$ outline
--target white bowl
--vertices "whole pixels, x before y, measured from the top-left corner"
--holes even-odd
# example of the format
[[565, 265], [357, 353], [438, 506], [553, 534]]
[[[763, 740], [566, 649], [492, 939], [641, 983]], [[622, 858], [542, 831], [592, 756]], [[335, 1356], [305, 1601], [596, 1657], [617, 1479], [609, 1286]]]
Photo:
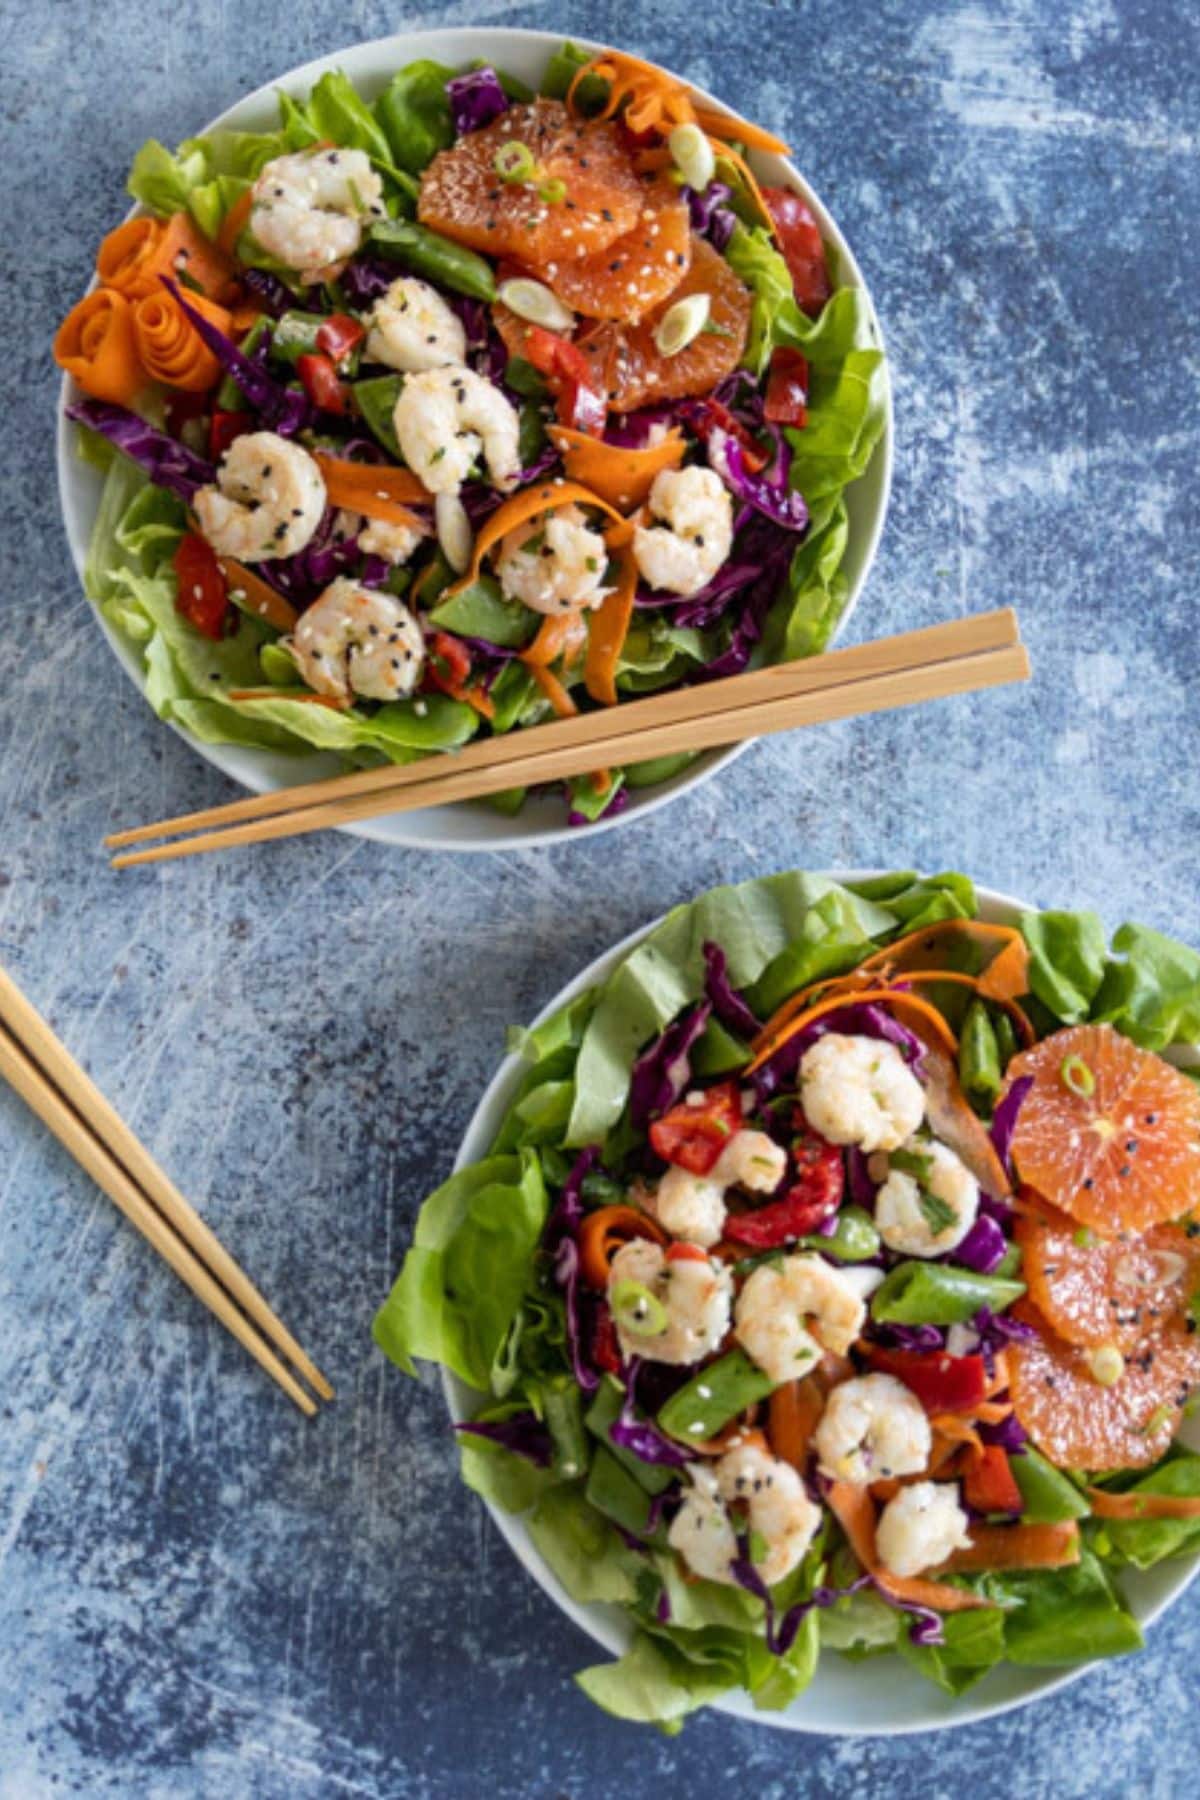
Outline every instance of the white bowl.
[[[1094, 1663], [1061, 1671], [1001, 1665], [965, 1695], [956, 1699], [936, 1688], [896, 1656], [885, 1663], [855, 1664], [827, 1651], [810, 1686], [784, 1713], [759, 1713], [746, 1693], [733, 1693], [714, 1703], [718, 1711], [762, 1725], [829, 1736], [897, 1736], [923, 1731], [945, 1730], [987, 1719], [1046, 1697], [1085, 1675]], [[571, 1599], [540, 1556], [522, 1519], [486, 1503], [495, 1523], [522, 1564], [552, 1600], [606, 1652], [618, 1657], [628, 1645], [633, 1629], [629, 1617], [616, 1605], [579, 1603]], [[1141, 1626], [1149, 1626], [1183, 1593], [1200, 1568], [1200, 1557], [1186, 1561], [1166, 1562], [1149, 1571], [1122, 1570], [1119, 1584]], [[502, 1062], [471, 1119], [455, 1161], [455, 1170], [485, 1157], [527, 1065], [511, 1054]], [[636, 931], [597, 958], [553, 998], [534, 1021], [535, 1027], [580, 992], [604, 980], [619, 962], [657, 924], [657, 920]], [[1012, 923], [1030, 904], [984, 888], [977, 888], [981, 918], [994, 923]], [[481, 1397], [452, 1374], [443, 1371], [443, 1389], [452, 1418], [460, 1422], [477, 1412]], [[1200, 1420], [1188, 1421], [1180, 1435], [1190, 1448], [1200, 1450]], [[861, 879], [878, 871], [828, 871], [834, 880]]]
[[[299, 67], [251, 93], [201, 129], [273, 130], [277, 122], [277, 90], [303, 97], [328, 70], [344, 69], [367, 99], [374, 98], [399, 66], [422, 57], [457, 66], [477, 58], [492, 61], [534, 85], [565, 34], [506, 28], [463, 28], [398, 35], [360, 44]], [[437, 807], [345, 827], [351, 833], [391, 844], [428, 849], [493, 851], [578, 840], [649, 815], [673, 798], [711, 778], [749, 746], [745, 743], [705, 754], [687, 771], [652, 789], [631, 791], [626, 811], [588, 827], [568, 828], [560, 797], [543, 795], [530, 800], [513, 821], [482, 803]], [[885, 430], [866, 475], [849, 489], [850, 541], [843, 566], [849, 582], [848, 600], [837, 629], [841, 630], [854, 607], [875, 556], [887, 508], [892, 468], [891, 382], [887, 382]], [[79, 392], [66, 376], [61, 387], [57, 459], [62, 510], [72, 555], [81, 579], [101, 486], [99, 475], [75, 455], [74, 432], [63, 410]], [[257, 794], [336, 773], [342, 765], [326, 755], [291, 756], [242, 746], [202, 744], [180, 732], [203, 758]], [[768, 181], [794, 187], [814, 209], [825, 239], [836, 247], [842, 283], [867, 288], [858, 266], [832, 215], [792, 164], [779, 156], [756, 154], [754, 160]], [[144, 691], [144, 676], [137, 653], [102, 619], [98, 620], [112, 650], [131, 679]], [[729, 110], [717, 97], [695, 88], [706, 104]], [[181, 118], [177, 136], [189, 135], [191, 122]], [[872, 307], [872, 322], [881, 348], [882, 335]], [[585, 39], [573, 40], [588, 49], [604, 48]]]

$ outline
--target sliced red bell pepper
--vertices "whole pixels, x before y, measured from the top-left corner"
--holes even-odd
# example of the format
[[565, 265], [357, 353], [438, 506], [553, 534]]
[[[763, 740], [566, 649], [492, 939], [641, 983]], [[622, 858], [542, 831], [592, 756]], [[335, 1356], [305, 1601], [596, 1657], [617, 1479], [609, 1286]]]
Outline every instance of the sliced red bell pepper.
[[323, 353], [301, 355], [296, 362], [297, 374], [309, 398], [318, 408], [340, 416], [348, 411], [350, 405], [349, 390], [339, 377], [333, 361]]
[[1023, 1496], [1013, 1473], [1008, 1455], [1001, 1445], [985, 1445], [977, 1459], [968, 1468], [964, 1478], [964, 1495], [969, 1506], [982, 1513], [1020, 1513], [1023, 1505]]
[[226, 634], [231, 612], [225, 579], [214, 551], [205, 539], [196, 532], [184, 532], [173, 559], [177, 580], [176, 609], [194, 628], [213, 641], [220, 641]]
[[801, 308], [811, 315], [819, 313], [832, 291], [825, 259], [824, 247], [815, 217], [801, 198], [790, 190], [768, 187], [761, 191], [773, 221], [778, 242], [792, 277], [795, 297]]
[[745, 426], [721, 403], [710, 397], [692, 402], [690, 415], [695, 421], [699, 434], [703, 436], [716, 427], [736, 439], [740, 447], [744, 464], [751, 473], [761, 471], [767, 465], [768, 457]]
[[870, 1352], [871, 1365], [875, 1370], [893, 1375], [914, 1393], [929, 1414], [965, 1411], [986, 1399], [987, 1380], [984, 1359], [981, 1355], [953, 1356], [939, 1352], [924, 1352], [873, 1346]]
[[841, 1150], [828, 1142], [804, 1123], [801, 1116], [802, 1129], [791, 1147], [798, 1177], [782, 1198], [726, 1219], [725, 1237], [755, 1249], [770, 1249], [811, 1233], [840, 1206], [845, 1187], [845, 1171]]
[[461, 691], [471, 668], [470, 650], [459, 638], [442, 631], [434, 631], [427, 640], [426, 676], [428, 681], [442, 692], [453, 694]]
[[739, 1084], [730, 1080], [706, 1090], [695, 1105], [685, 1101], [675, 1106], [649, 1127], [649, 1139], [654, 1152], [665, 1161], [697, 1175], [708, 1174], [717, 1161], [724, 1146], [741, 1124], [742, 1114]]
[[252, 416], [246, 411], [225, 411], [218, 409], [211, 414], [208, 443], [209, 457], [212, 462], [219, 461], [235, 440], [252, 428]]
[[316, 349], [330, 357], [335, 365], [341, 365], [366, 338], [366, 327], [349, 315], [336, 313], [329, 316], [318, 329], [315, 335]]
[[772, 351], [764, 409], [765, 417], [771, 422], [801, 429], [807, 423], [807, 406], [809, 379], [809, 364], [801, 351], [781, 346]]
[[600, 1302], [597, 1308], [592, 1336], [591, 1351], [593, 1363], [602, 1370], [615, 1374], [620, 1373], [623, 1364], [615, 1327], [611, 1313], [606, 1303]]
[[707, 1252], [698, 1245], [688, 1242], [673, 1242], [666, 1249], [665, 1258], [668, 1263], [691, 1261], [705, 1262], [709, 1260]]
[[555, 383], [560, 423], [596, 436], [603, 432], [607, 417], [606, 397], [596, 383], [594, 369], [586, 356], [572, 341], [535, 324], [527, 329], [524, 350], [526, 360]]

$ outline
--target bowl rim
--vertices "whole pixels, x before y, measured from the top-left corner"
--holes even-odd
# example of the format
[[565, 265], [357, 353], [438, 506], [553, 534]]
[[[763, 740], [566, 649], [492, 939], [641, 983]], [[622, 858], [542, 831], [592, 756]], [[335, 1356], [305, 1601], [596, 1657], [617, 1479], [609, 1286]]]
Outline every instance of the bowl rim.
[[[560, 824], [479, 834], [468, 841], [446, 841], [435, 821], [448, 809], [435, 808], [335, 828], [348, 835], [402, 848], [469, 854], [591, 842], [602, 833], [645, 820], [678, 797], [704, 785], [751, 748], [756, 739], [702, 753], [692, 766], [653, 788], [632, 791], [627, 809], [581, 828]], [[323, 73], [350, 60], [369, 62], [378, 73], [421, 54], [437, 54], [444, 60], [465, 60], [481, 39], [517, 43], [530, 54], [562, 45], [568, 33], [531, 28], [483, 25], [396, 33], [356, 42], [293, 67], [239, 97], [192, 135], [226, 127], [268, 102], [276, 92], [310, 87]], [[817, 214], [823, 236], [835, 246], [842, 285], [859, 286], [865, 297], [879, 348], [883, 350], [884, 428], [865, 476], [877, 495], [862, 537], [861, 566], [832, 634], [830, 648], [842, 636], [874, 566], [890, 504], [894, 462], [894, 412], [890, 360], [874, 299], [852, 249], [833, 214], [790, 157], [778, 158], [788, 180]], [[62, 374], [56, 404], [56, 467], [59, 508], [76, 574], [81, 586], [95, 507], [84, 500], [73, 428], [64, 409], [79, 392], [70, 376]], [[277, 791], [289, 778], [276, 778], [268, 766], [272, 753], [251, 746], [202, 743], [173, 720], [160, 720], [211, 766], [251, 793]], [[89, 598], [89, 609], [119, 664], [144, 698], [146, 681], [135, 647], [127, 643]], [[288, 758], [312, 780], [341, 767], [330, 755], [316, 751]], [[730, 104], [684, 76], [674, 75], [707, 104], [725, 113], [735, 113]], [[587, 37], [571, 36], [569, 41], [594, 54], [612, 46]], [[124, 217], [131, 219], [145, 210], [136, 203]], [[423, 829], [413, 822], [432, 821]], [[87, 292], [97, 285], [94, 273]]]
[[[1104, 1658], [1057, 1671], [1019, 1668], [1019, 1677], [1030, 1681], [1029, 1691], [980, 1702], [993, 1676], [1016, 1670], [1018, 1665], [1001, 1664], [967, 1695], [952, 1697], [923, 1681], [918, 1691], [928, 1707], [930, 1715], [899, 1723], [829, 1722], [805, 1716], [805, 1703], [815, 1698], [811, 1687], [783, 1713], [756, 1712], [746, 1692], [738, 1689], [711, 1703], [711, 1711], [775, 1729], [833, 1737], [893, 1737], [951, 1730], [999, 1716], [1046, 1699], [1104, 1665]], [[571, 1600], [532, 1543], [522, 1515], [508, 1513], [480, 1495], [482, 1503], [519, 1562], [553, 1603], [609, 1654], [619, 1655], [632, 1636], [628, 1616], [620, 1606]], [[517, 1052], [506, 1052], [470, 1116], [454, 1159], [453, 1173], [485, 1155], [516, 1084], [528, 1066]], [[542, 1006], [528, 1028], [534, 1030], [567, 1002], [608, 976], [618, 963], [667, 916], [665, 912], [636, 928], [594, 958]], [[1142, 1627], [1149, 1628], [1177, 1601], [1200, 1573], [1200, 1555], [1164, 1566], [1178, 1571], [1159, 1597], [1140, 1609], [1131, 1598], [1128, 1603]], [[975, 889], [980, 915], [1009, 917], [1035, 908], [1033, 903], [977, 883]], [[469, 1417], [468, 1397], [480, 1397], [448, 1369], [439, 1370], [442, 1395], [453, 1425]], [[837, 882], [862, 881], [888, 872], [880, 868], [834, 868], [810, 872]], [[920, 1681], [911, 1670], [903, 1674]]]

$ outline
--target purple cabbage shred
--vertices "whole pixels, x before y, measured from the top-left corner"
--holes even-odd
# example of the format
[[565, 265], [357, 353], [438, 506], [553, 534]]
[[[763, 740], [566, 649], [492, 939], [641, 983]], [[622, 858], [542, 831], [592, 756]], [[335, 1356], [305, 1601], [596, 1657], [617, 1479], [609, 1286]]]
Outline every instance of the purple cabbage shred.
[[867, 1154], [858, 1145], [852, 1145], [846, 1150], [845, 1159], [849, 1195], [853, 1203], [868, 1210], [873, 1210], [877, 1189], [869, 1173]]
[[649, 1420], [638, 1417], [635, 1410], [637, 1381], [642, 1364], [639, 1358], [630, 1358], [626, 1371], [626, 1393], [620, 1414], [609, 1428], [608, 1434], [611, 1442], [629, 1451], [643, 1461], [651, 1465], [684, 1468], [689, 1460], [687, 1453], [669, 1439]]
[[980, 1274], [992, 1274], [1002, 1261], [1008, 1251], [1008, 1243], [999, 1225], [985, 1213], [981, 1212], [965, 1238], [959, 1244], [953, 1254], [956, 1262]]
[[278, 318], [295, 305], [295, 297], [283, 281], [275, 274], [269, 271], [255, 268], [242, 270], [240, 277], [243, 286], [249, 289], [272, 317]]
[[312, 407], [303, 391], [287, 388], [277, 383], [253, 357], [248, 356], [186, 300], [177, 283], [164, 275], [160, 278], [198, 334], [225, 371], [235, 380], [251, 407], [267, 425], [281, 436], [292, 436], [312, 419]]
[[397, 277], [396, 266], [377, 256], [367, 254], [355, 258], [345, 268], [340, 278], [340, 285], [347, 302], [357, 309], [364, 310], [386, 293]]
[[600, 820], [614, 817], [625, 811], [629, 804], [629, 796], [625, 788], [622, 786], [615, 789], [606, 805], [594, 820], [584, 813], [572, 808], [568, 811], [567, 824], [573, 828], [583, 828], [599, 822]]
[[1022, 1076], [1014, 1080], [995, 1109], [990, 1130], [992, 1144], [1007, 1173], [1012, 1176], [1011, 1143], [1020, 1110], [1033, 1083], [1032, 1076]]
[[71, 403], [66, 410], [69, 418], [104, 437], [140, 467], [154, 484], [171, 492], [190, 505], [198, 489], [215, 481], [214, 467], [170, 435], [150, 425], [137, 414], [122, 406], [91, 399]]
[[549, 1433], [532, 1412], [523, 1412], [501, 1421], [484, 1422], [480, 1421], [462, 1422], [455, 1425], [455, 1431], [489, 1439], [515, 1454], [522, 1456], [539, 1467], [549, 1467], [553, 1456], [553, 1442]]
[[687, 1010], [652, 1041], [635, 1062], [631, 1077], [629, 1103], [631, 1121], [636, 1130], [642, 1130], [672, 1107], [691, 1081], [690, 1052], [707, 1026], [712, 1010], [711, 1002], [704, 1000]]
[[579, 1291], [579, 1251], [574, 1236], [564, 1236], [559, 1243], [554, 1264], [555, 1282], [563, 1290], [567, 1336], [575, 1381], [584, 1394], [594, 1393], [599, 1385], [599, 1376], [588, 1360], [584, 1347], [584, 1322], [585, 1302]]
[[729, 979], [726, 954], [719, 944], [709, 940], [701, 946], [706, 966], [705, 990], [716, 1017], [734, 1034], [745, 1039], [752, 1039], [761, 1030], [761, 1022], [742, 997], [733, 987]]
[[770, 1592], [750, 1558], [748, 1536], [738, 1538], [740, 1555], [730, 1564], [730, 1572], [740, 1586], [763, 1601], [766, 1610], [765, 1639], [768, 1650], [774, 1655], [782, 1657], [790, 1651], [805, 1617], [815, 1608], [829, 1608], [838, 1600], [872, 1585], [871, 1577], [863, 1575], [844, 1588], [817, 1587], [810, 1598], [789, 1608], [782, 1618], [778, 1619]]
[[507, 110], [509, 103], [496, 70], [490, 65], [447, 80], [445, 86], [456, 136], [461, 136], [485, 127]]

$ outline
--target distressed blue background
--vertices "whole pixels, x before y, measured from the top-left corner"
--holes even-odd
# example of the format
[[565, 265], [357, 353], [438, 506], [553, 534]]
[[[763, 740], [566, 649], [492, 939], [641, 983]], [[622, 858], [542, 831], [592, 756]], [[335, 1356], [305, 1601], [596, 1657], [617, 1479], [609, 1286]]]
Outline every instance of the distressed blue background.
[[[955, 864], [1040, 902], [1087, 903], [1198, 939], [1194, 616], [1197, 568], [1198, 17], [1192, 4], [861, 0], [630, 9], [613, 4], [295, 7], [4, 2], [5, 239], [4, 580], [0, 587], [0, 954], [330, 1371], [341, 1400], [307, 1428], [5, 1093], [0, 1101], [0, 1795], [428, 1796], [875, 1793], [1174, 1796], [1195, 1787], [1200, 1593], [1178, 1604], [1140, 1659], [1095, 1672], [1062, 1698], [981, 1729], [908, 1743], [824, 1743], [703, 1718], [672, 1744], [593, 1713], [568, 1680], [591, 1648], [533, 1587], [457, 1480], [439, 1394], [406, 1382], [372, 1352], [367, 1333], [423, 1193], [444, 1170], [511, 1020], [527, 1016], [611, 939], [697, 888], [792, 863]], [[760, 745], [723, 780], [639, 829], [546, 854], [446, 861], [330, 836], [121, 878], [98, 849], [105, 828], [225, 798], [227, 786], [153, 719], [107, 653], [78, 590], [58, 522], [51, 457], [53, 324], [83, 287], [98, 236], [120, 216], [127, 161], [145, 135], [174, 139], [276, 71], [360, 37], [470, 20], [575, 28], [669, 61], [785, 135], [850, 235], [879, 304], [894, 361], [898, 478], [885, 544], [850, 640], [1014, 600], [1037, 660], [1036, 687]]]

